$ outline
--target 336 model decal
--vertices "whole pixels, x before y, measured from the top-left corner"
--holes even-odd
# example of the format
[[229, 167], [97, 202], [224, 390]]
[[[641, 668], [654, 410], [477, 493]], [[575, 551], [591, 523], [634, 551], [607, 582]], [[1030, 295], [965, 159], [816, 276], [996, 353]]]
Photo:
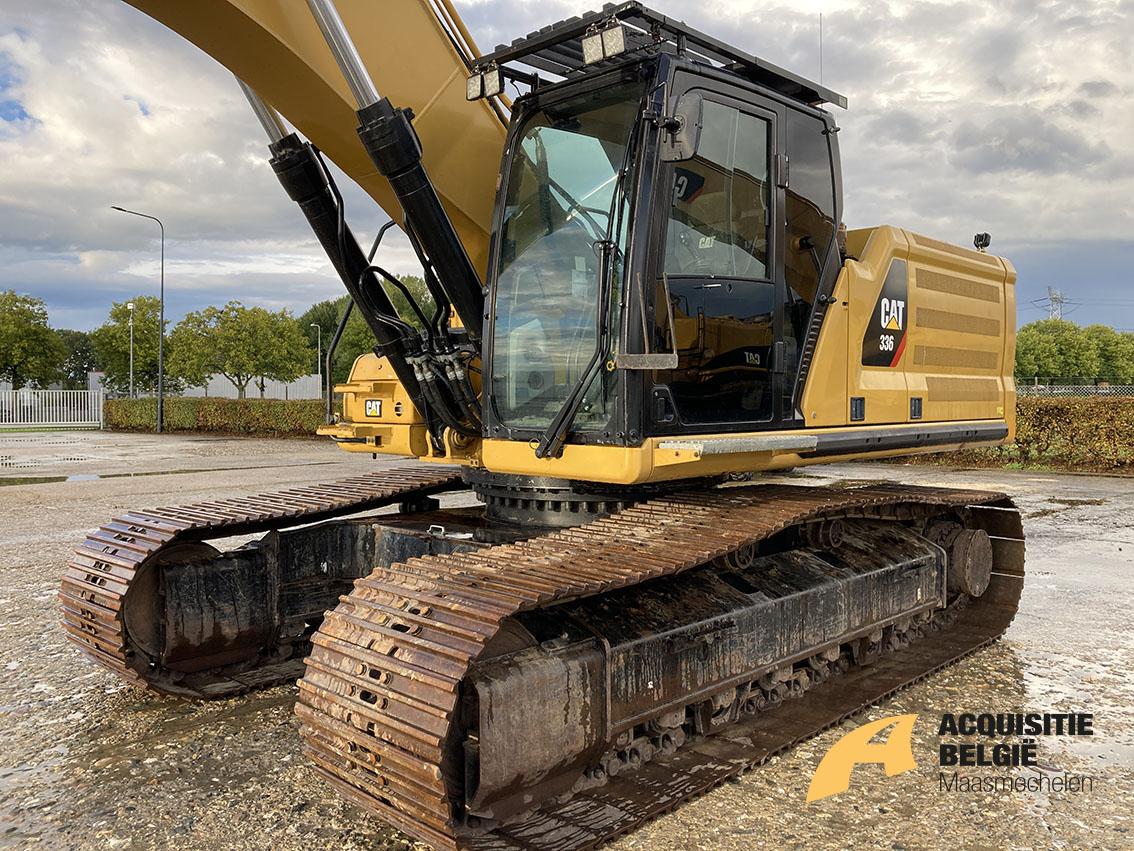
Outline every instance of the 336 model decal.
[[907, 295], [907, 266], [903, 260], [894, 260], [889, 269], [864, 337], [862, 347], [862, 365], [869, 366], [894, 367], [899, 363], [905, 347], [906, 333], [908, 322]]

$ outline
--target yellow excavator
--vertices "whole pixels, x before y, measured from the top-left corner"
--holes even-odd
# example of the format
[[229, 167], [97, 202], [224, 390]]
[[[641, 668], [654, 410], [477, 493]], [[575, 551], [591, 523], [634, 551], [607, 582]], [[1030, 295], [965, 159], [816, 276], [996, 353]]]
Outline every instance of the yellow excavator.
[[[890, 226], [844, 230], [836, 117], [843, 96], [633, 1], [562, 21], [481, 54], [448, 0], [129, 0], [224, 63], [238, 78], [268, 137], [271, 166], [311, 227], [377, 342], [339, 388], [343, 411], [320, 430], [347, 451], [417, 459], [339, 481], [259, 495], [127, 512], [89, 534], [68, 564], [60, 595], [67, 634], [88, 656], [138, 687], [190, 698], [217, 698], [297, 678], [303, 748], [319, 773], [348, 798], [434, 848], [589, 848], [621, 834], [999, 637], [1013, 617], [1023, 583], [1024, 545], [1019, 513], [1002, 493], [897, 486], [819, 487], [759, 479], [764, 471], [1009, 442], [1014, 432], [1015, 270], [978, 233], [973, 250]], [[431, 301], [424, 304], [357, 242], [328, 159], [361, 185], [404, 231], [421, 262]], [[437, 494], [472, 491], [479, 507], [441, 509]], [[209, 542], [253, 532], [262, 537], [224, 553]], [[391, 295], [401, 291], [410, 307], [400, 315]]]

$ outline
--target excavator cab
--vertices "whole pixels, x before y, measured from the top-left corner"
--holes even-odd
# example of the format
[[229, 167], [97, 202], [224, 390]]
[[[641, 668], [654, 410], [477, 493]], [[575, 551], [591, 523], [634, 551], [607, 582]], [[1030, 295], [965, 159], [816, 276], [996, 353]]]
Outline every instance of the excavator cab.
[[[536, 456], [556, 456], [565, 443], [634, 446], [651, 436], [750, 431], [802, 424], [798, 398], [808, 331], [821, 315], [841, 263], [836, 237], [841, 205], [835, 121], [819, 104], [843, 99], [630, 3], [622, 8], [543, 30], [478, 60], [494, 80], [512, 78], [509, 63], [523, 62], [561, 74], [563, 81], [546, 87], [521, 74], [532, 89], [514, 102], [498, 192], [488, 273], [485, 424], [492, 437], [534, 444]], [[625, 48], [613, 56], [587, 63], [584, 41], [604, 38]]]
[[[641, 450], [614, 460], [621, 484], [658, 478], [643, 466], [649, 440], [703, 434], [728, 435], [803, 426], [800, 399], [811, 348], [842, 261], [837, 236], [841, 205], [834, 121], [823, 104], [846, 105], [842, 96], [630, 1], [556, 24], [470, 60], [467, 100], [487, 99], [508, 121], [487, 248], [484, 288], [424, 167], [412, 111], [397, 107], [374, 90], [333, 5], [310, 4], [359, 105], [359, 138], [397, 197], [439, 310], [417, 342], [380, 296], [387, 284], [356, 261], [340, 272], [374, 331], [391, 380], [383, 385], [373, 360], [356, 367], [341, 423], [323, 430], [346, 448], [409, 454], [483, 467], [504, 474], [541, 472], [573, 446]], [[325, 180], [317, 173], [299, 182], [283, 161], [312, 159], [277, 132], [272, 163], [294, 198]], [[567, 459], [545, 475], [578, 479], [582, 459]], [[321, 238], [331, 257], [345, 254], [338, 227]], [[376, 412], [399, 410], [419, 415], [404, 419]], [[508, 84], [520, 94], [513, 102], [502, 99]], [[335, 221], [333, 203], [321, 219]]]
[[[1013, 430], [1009, 314], [1014, 308], [1014, 269], [1000, 258], [889, 227], [844, 231], [837, 127], [828, 106], [846, 107], [844, 96], [631, 1], [563, 21], [469, 60], [465, 96], [508, 118], [481, 278], [424, 168], [410, 113], [365, 88], [357, 93], [360, 140], [396, 195], [442, 319], [418, 341], [390, 331], [389, 304], [366, 308], [386, 362], [360, 361], [346, 386], [343, 420], [322, 430], [345, 448], [461, 463], [480, 494], [526, 490], [530, 504], [552, 503], [552, 511], [510, 516], [550, 523], [570, 503], [605, 502], [591, 489], [580, 495], [569, 482], [597, 482], [630, 490], [631, 502], [661, 483], [792, 467], [842, 457], [865, 457], [1003, 441]], [[325, 34], [347, 81], [367, 78], [345, 30], [319, 11]], [[343, 278], [358, 303], [383, 290], [356, 263]], [[339, 246], [323, 238], [333, 258]]]

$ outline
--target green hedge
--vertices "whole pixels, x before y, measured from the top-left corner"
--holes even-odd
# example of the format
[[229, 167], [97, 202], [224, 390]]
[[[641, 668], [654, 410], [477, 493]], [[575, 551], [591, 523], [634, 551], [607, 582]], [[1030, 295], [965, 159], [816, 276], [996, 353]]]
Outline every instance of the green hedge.
[[[165, 401], [165, 427], [167, 431], [192, 431], [234, 434], [250, 434], [276, 436], [312, 436], [324, 420], [324, 403], [319, 400], [284, 400], [169, 397]], [[104, 409], [107, 429], [153, 431], [156, 426], [156, 398], [107, 400]]]
[[1094, 396], [1090, 397], [1019, 397], [1017, 405], [1017, 431], [1015, 444], [912, 457], [907, 460], [968, 466], [1024, 466], [1107, 472], [1134, 472], [1134, 396]]
[[[1013, 445], [909, 457], [903, 460], [976, 466], [1040, 466], [1098, 471], [1134, 471], [1134, 397], [1020, 397], [1017, 407], [1017, 440]], [[166, 430], [280, 436], [310, 436], [323, 423], [323, 402], [316, 400], [275, 400], [171, 397], [165, 401]], [[113, 429], [153, 431], [156, 423], [156, 399], [118, 399], [105, 402], [106, 427]]]

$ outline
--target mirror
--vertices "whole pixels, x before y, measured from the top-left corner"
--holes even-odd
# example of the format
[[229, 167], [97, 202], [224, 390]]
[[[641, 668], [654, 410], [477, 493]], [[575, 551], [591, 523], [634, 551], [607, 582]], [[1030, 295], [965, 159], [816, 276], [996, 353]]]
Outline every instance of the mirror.
[[696, 153], [699, 142], [703, 120], [703, 100], [698, 92], [687, 92], [679, 98], [673, 116], [668, 118], [663, 125], [663, 134], [661, 144], [661, 157], [663, 161], [673, 162], [691, 159]]

